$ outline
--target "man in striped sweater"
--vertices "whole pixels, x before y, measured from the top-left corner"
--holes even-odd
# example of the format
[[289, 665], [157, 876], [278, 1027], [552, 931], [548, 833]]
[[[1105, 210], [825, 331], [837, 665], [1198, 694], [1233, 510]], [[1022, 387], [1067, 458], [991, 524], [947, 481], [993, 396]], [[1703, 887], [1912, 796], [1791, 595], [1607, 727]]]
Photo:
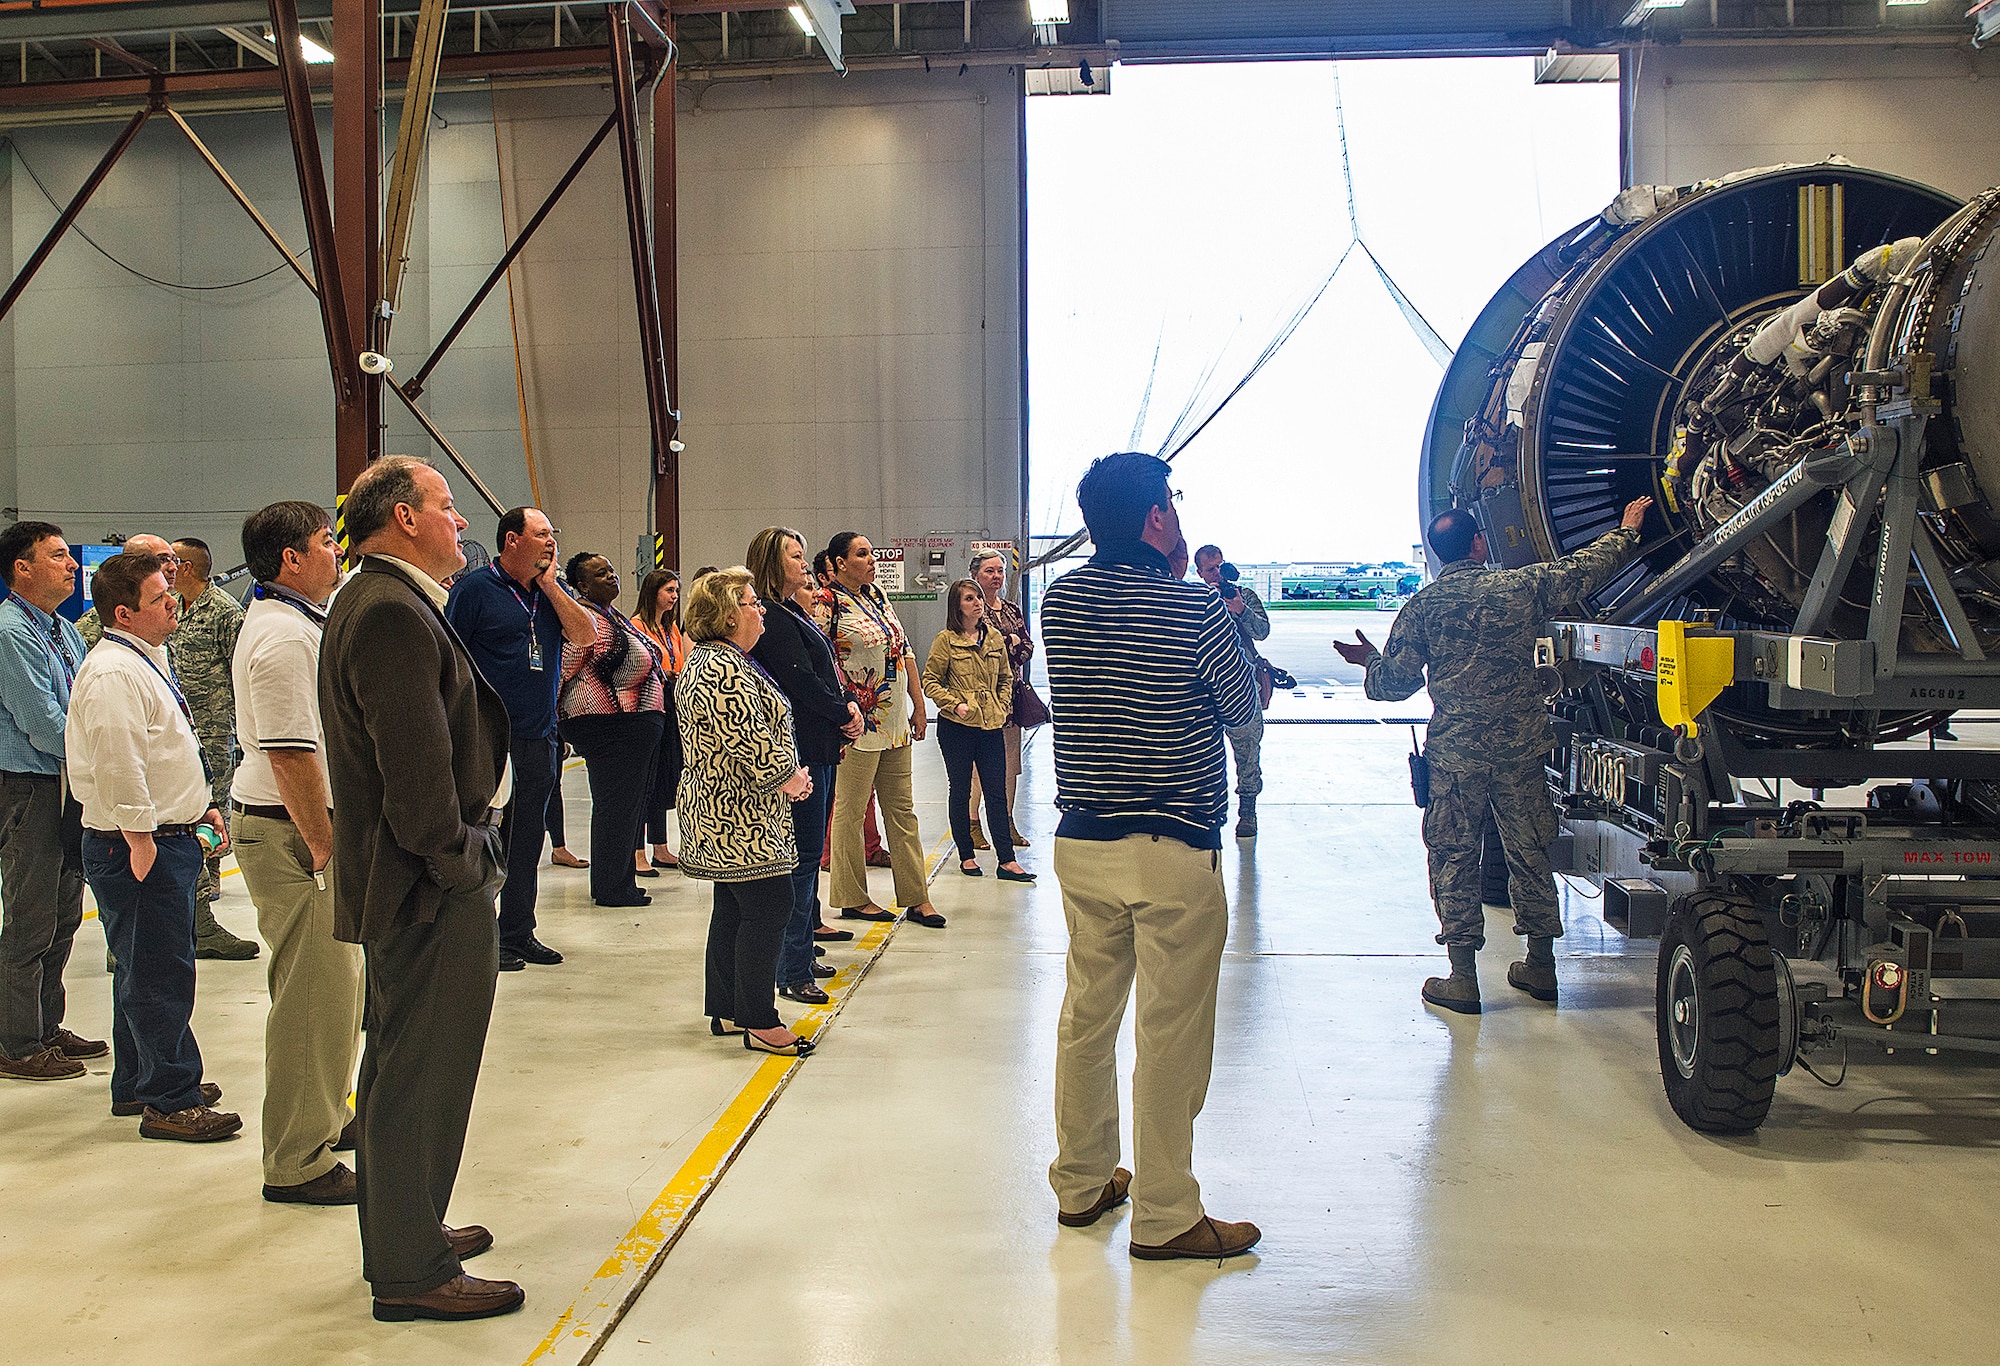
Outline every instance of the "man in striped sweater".
[[[1052, 693], [1060, 818], [1054, 856], [1070, 936], [1066, 995], [1059, 1024], [1055, 1096], [1059, 1152], [1049, 1171], [1064, 1226], [1087, 1226], [1131, 1195], [1134, 1202], [1130, 1253], [1141, 1259], [1214, 1258], [1246, 1253], [1261, 1236], [1255, 1225], [1209, 1219], [1191, 1169], [1193, 1122], [1205, 1099], [1212, 1060], [1218, 973], [1229, 918], [1218, 854], [1228, 801], [1222, 732], [1259, 714], [1254, 678], [1220, 599], [1204, 587], [1171, 578], [1167, 557], [1182, 537], [1166, 463], [1148, 455], [1122, 452], [1095, 461], [1079, 485], [1077, 499], [1097, 550], [1087, 566], [1060, 577], [1044, 595], [1041, 622]], [[1116, 1038], [1137, 978], [1137, 1057], [1134, 1087], [1134, 1173], [1120, 1167]]]

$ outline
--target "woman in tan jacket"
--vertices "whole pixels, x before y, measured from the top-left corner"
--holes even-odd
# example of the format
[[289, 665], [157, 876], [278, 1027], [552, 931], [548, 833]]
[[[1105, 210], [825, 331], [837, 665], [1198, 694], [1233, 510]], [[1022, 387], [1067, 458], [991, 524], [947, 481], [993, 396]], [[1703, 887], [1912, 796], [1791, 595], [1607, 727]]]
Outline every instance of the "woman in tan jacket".
[[973, 770], [977, 766], [987, 801], [991, 839], [998, 860], [997, 877], [1005, 881], [1031, 882], [1035, 879], [1014, 860], [1006, 802], [1004, 730], [1012, 703], [1012, 672], [1004, 639], [984, 622], [984, 593], [972, 579], [953, 581], [947, 595], [947, 626], [933, 640], [922, 680], [924, 694], [939, 706], [939, 743], [948, 774], [951, 827], [965, 876], [983, 876], [974, 853], [968, 804]]

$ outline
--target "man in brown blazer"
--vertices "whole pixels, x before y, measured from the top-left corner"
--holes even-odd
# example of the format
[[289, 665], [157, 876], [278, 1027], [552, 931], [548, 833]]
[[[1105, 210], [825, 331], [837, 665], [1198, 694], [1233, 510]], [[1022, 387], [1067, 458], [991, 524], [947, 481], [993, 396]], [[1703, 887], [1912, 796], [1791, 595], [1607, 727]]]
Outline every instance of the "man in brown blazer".
[[437, 583], [464, 567], [458, 534], [465, 528], [443, 475], [424, 461], [394, 455], [377, 460], [354, 483], [343, 506], [347, 532], [360, 567], [335, 599], [324, 630], [318, 692], [334, 811], [335, 936], [363, 946], [367, 981], [366, 1040], [357, 1095], [357, 1186], [364, 1264], [379, 1321], [482, 1318], [519, 1309], [525, 1298], [519, 1285], [464, 1276], [460, 1261], [492, 1246], [486, 1229], [443, 1225], [462, 1151], [494, 995], [498, 956], [494, 898], [506, 865], [497, 830], [511, 726], [502, 699], [479, 675], [442, 613], [446, 591]]

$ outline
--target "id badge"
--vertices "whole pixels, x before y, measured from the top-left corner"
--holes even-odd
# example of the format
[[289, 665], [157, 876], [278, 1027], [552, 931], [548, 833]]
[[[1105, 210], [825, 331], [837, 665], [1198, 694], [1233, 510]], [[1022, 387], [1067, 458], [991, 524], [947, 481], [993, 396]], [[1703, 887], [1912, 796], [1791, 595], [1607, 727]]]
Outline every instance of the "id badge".
[[892, 658], [886, 661], [884, 676], [886, 682], [892, 683], [897, 680], [900, 659]]
[[543, 655], [538, 637], [531, 635], [531, 645], [528, 662], [529, 670], [536, 672], [544, 671]]

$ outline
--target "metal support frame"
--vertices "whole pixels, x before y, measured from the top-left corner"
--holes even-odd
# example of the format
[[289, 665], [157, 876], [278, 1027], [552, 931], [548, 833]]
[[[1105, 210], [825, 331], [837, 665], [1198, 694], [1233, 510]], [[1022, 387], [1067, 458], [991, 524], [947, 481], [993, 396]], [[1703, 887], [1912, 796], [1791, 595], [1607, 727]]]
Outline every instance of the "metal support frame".
[[[637, 93], [633, 79], [631, 21], [626, 4], [614, 3], [606, 6], [614, 68], [613, 87], [628, 233], [637, 301], [655, 479], [666, 474], [665, 458], [671, 456], [674, 422], [657, 279], [646, 207], [638, 124]], [[646, 76], [655, 82], [668, 71], [664, 64], [651, 64]]]
[[145, 106], [135, 113], [93, 170], [0, 298], [0, 319], [5, 317], [70, 228], [101, 184], [118, 162], [152, 114], [165, 107], [165, 97], [156, 88]]
[[1829, 529], [1828, 540], [1794, 623], [1794, 630], [1801, 635], [1815, 635], [1825, 629], [1850, 575], [1881, 494], [1885, 478], [1884, 473], [1869, 466], [1856, 474], [1839, 494]]
[[386, 345], [407, 264], [408, 250], [442, 52], [448, 0], [422, 0], [413, 38], [409, 76], [406, 85], [391, 176], [383, 251], [383, 297], [390, 306], [381, 322], [381, 342]]
[[616, 126], [616, 113], [609, 115], [517, 235], [499, 262], [476, 291], [425, 361], [404, 385], [406, 392], [413, 397], [423, 392], [427, 379], [491, 292], [495, 288], [570, 186], [582, 172], [591, 157]]

